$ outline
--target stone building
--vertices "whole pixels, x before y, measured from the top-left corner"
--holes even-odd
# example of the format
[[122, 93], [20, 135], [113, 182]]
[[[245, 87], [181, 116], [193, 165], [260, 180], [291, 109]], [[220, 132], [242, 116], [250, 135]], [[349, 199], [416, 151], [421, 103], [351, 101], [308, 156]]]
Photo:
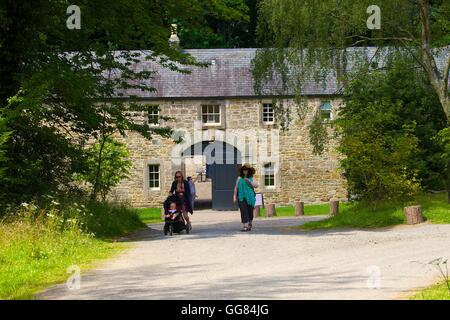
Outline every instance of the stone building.
[[[251, 63], [257, 49], [201, 49], [185, 50], [199, 61], [207, 63], [207, 67], [186, 67], [191, 73], [185, 74], [165, 69], [151, 61], [143, 61], [137, 68], [146, 68], [157, 71], [150, 84], [156, 92], [129, 91], [128, 95], [136, 96], [138, 101], [148, 106], [148, 112], [136, 115], [138, 121], [147, 121], [153, 125], [173, 127], [177, 135], [183, 136], [183, 143], [177, 144], [168, 139], [157, 136], [151, 141], [133, 132], [122, 138], [129, 148], [133, 165], [129, 179], [123, 181], [113, 190], [111, 197], [116, 200], [125, 201], [136, 207], [160, 207], [167, 195], [176, 171], [181, 169], [186, 176], [196, 177], [199, 199], [210, 200], [212, 208], [222, 210], [234, 209], [232, 194], [240, 164], [247, 162], [255, 167], [258, 181], [266, 203], [289, 204], [301, 200], [308, 203], [327, 201], [332, 198], [345, 199], [347, 195], [342, 177], [338, 170], [339, 156], [333, 149], [334, 141], [330, 141], [329, 149], [321, 156], [314, 155], [309, 141], [308, 126], [317, 110], [321, 112], [325, 121], [335, 116], [341, 102], [336, 92], [336, 79], [330, 75], [325, 89], [321, 83], [309, 82], [304, 89], [306, 100], [310, 107], [308, 113], [301, 120], [295, 110], [293, 96], [279, 97], [291, 111], [292, 121], [288, 130], [282, 130], [274, 118], [273, 95], [257, 96], [254, 91], [254, 85], [251, 73]], [[172, 120], [162, 120], [169, 116]]]

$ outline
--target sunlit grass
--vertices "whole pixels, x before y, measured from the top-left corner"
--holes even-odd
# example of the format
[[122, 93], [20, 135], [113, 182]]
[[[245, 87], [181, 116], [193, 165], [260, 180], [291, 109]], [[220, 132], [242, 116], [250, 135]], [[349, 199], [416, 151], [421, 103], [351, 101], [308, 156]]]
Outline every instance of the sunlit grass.
[[421, 290], [415, 294], [409, 299], [413, 300], [450, 300], [450, 292], [446, 283], [442, 281], [442, 283], [434, 285], [428, 288]]
[[136, 209], [139, 217], [142, 222], [146, 224], [162, 222], [161, 215], [161, 208], [139, 208], [141, 209]]
[[405, 223], [405, 219], [403, 211], [404, 206], [415, 204], [420, 204], [423, 209], [424, 220], [434, 223], [450, 223], [450, 206], [447, 202], [446, 194], [422, 194], [416, 197], [415, 200], [406, 203], [398, 202], [385, 202], [375, 205], [362, 202], [341, 206], [339, 214], [330, 218], [320, 221], [309, 222], [299, 227], [301, 229], [308, 230], [349, 227], [358, 228], [375, 228], [386, 227]]
[[[35, 207], [31, 206], [17, 212], [0, 221], [0, 299], [32, 299], [36, 293], [51, 285], [61, 282], [65, 282], [71, 274], [67, 274], [67, 268], [74, 265], [78, 266], [81, 270], [85, 270], [93, 266], [97, 260], [111, 257], [125, 248], [125, 244], [114, 242], [112, 238], [142, 227], [142, 223], [137, 216], [135, 211], [126, 207], [92, 203], [82, 207], [85, 211], [78, 208], [62, 209], [55, 208], [49, 209], [29, 209]], [[78, 217], [74, 216], [77, 211]]]

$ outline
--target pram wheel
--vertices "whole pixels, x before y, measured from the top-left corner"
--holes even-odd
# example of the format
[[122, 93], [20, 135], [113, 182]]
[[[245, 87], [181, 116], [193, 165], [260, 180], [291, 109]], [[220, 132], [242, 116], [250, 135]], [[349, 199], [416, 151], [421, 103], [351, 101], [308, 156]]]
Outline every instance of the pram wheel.
[[169, 232], [170, 236], [173, 236], [173, 226], [172, 222], [169, 226]]

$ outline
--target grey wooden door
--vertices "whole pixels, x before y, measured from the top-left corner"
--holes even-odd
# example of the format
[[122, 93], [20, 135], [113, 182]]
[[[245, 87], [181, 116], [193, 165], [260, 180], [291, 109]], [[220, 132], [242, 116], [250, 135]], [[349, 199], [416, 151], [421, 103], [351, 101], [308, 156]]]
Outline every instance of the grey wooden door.
[[233, 203], [233, 194], [238, 170], [240, 165], [236, 164], [211, 164], [210, 171], [212, 179], [212, 210], [236, 210], [238, 205]]
[[233, 203], [233, 193], [238, 172], [240, 155], [236, 148], [223, 142], [215, 141], [215, 149], [213, 154], [216, 161], [211, 165], [210, 169], [212, 181], [212, 206], [213, 210], [236, 210], [238, 205]]
[[242, 163], [240, 152], [233, 146], [221, 141], [203, 141], [203, 142], [193, 145], [184, 151], [182, 155], [187, 155], [202, 154], [206, 156], [206, 176], [211, 179], [212, 183], [211, 187], [212, 197], [212, 209], [217, 210], [236, 210], [238, 205], [233, 203], [233, 193], [239, 169]]

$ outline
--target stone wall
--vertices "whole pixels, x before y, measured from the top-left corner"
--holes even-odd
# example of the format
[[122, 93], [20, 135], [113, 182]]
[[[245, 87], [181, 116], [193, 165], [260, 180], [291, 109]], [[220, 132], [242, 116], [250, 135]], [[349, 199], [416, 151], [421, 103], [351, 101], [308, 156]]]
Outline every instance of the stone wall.
[[[125, 201], [136, 207], [160, 207], [167, 195], [176, 170], [182, 169], [180, 152], [192, 143], [195, 131], [197, 141], [214, 139], [219, 140], [228, 139], [228, 142], [237, 141], [237, 149], [241, 152], [243, 162], [250, 162], [257, 170], [256, 178], [262, 186], [261, 170], [264, 162], [274, 161], [276, 166], [275, 187], [269, 189], [261, 186], [260, 191], [264, 192], [266, 203], [271, 202], [281, 205], [300, 200], [310, 203], [327, 201], [331, 198], [345, 199], [346, 193], [343, 180], [337, 170], [339, 156], [333, 149], [336, 141], [330, 141], [328, 151], [322, 156], [313, 155], [308, 134], [308, 125], [312, 120], [315, 109], [320, 106], [321, 99], [308, 99], [309, 110], [304, 119], [299, 119], [292, 101], [286, 101], [293, 117], [289, 130], [283, 132], [275, 125], [266, 125], [262, 123], [262, 108], [261, 101], [254, 99], [231, 99], [227, 100], [197, 100], [149, 102], [144, 103], [159, 105], [161, 115], [175, 118], [169, 121], [161, 121], [161, 126], [169, 126], [178, 131], [182, 131], [187, 144], [176, 145], [172, 140], [155, 136], [153, 140], [149, 141], [136, 133], [130, 133], [125, 137], [118, 138], [128, 145], [133, 163], [130, 178], [121, 182], [110, 195], [111, 200]], [[204, 127], [200, 123], [200, 112], [202, 104], [221, 104], [223, 118], [220, 125]], [[161, 184], [159, 190], [149, 190], [147, 164], [159, 164], [161, 171]], [[145, 114], [136, 114], [136, 121], [145, 121]], [[332, 100], [333, 108], [338, 108], [340, 100]]]

